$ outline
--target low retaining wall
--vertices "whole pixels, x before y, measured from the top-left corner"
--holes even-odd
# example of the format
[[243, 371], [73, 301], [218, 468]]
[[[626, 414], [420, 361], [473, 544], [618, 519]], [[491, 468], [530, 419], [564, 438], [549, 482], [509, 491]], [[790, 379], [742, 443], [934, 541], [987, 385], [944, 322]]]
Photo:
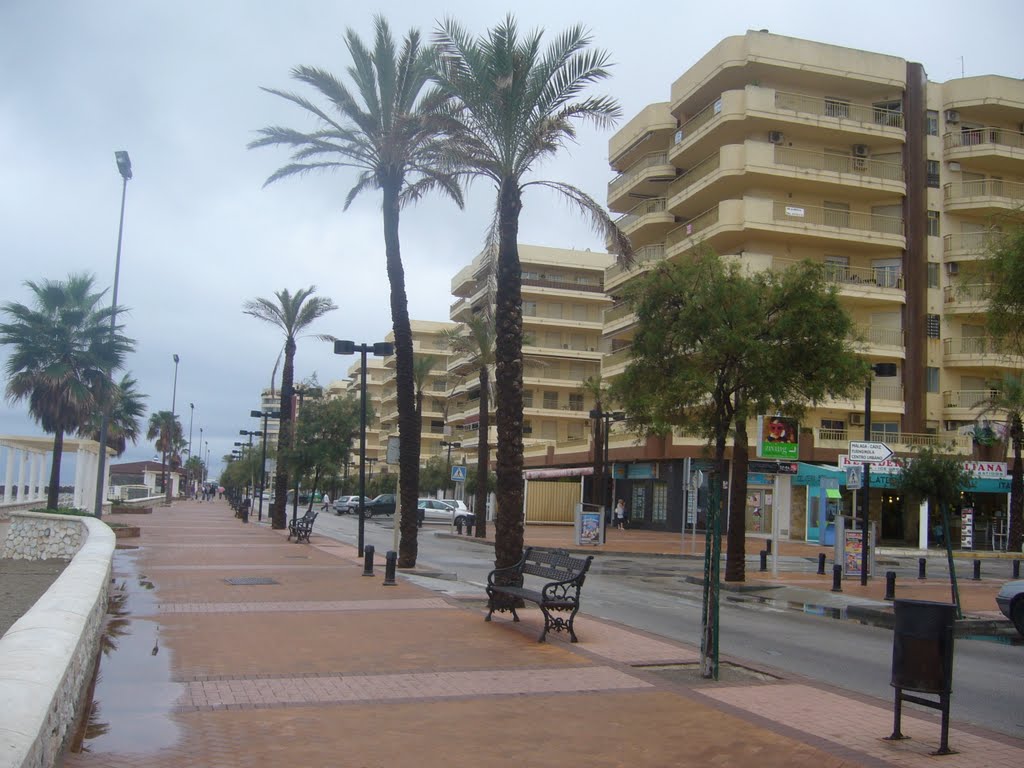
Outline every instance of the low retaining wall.
[[18, 522], [31, 517], [30, 525], [57, 531], [66, 520], [79, 527], [81, 546], [61, 575], [35, 605], [0, 638], [0, 731], [0, 768], [48, 768], [58, 762], [69, 730], [76, 721], [76, 710], [88, 685], [101, 633], [107, 602], [115, 540], [113, 531], [101, 521], [88, 517], [73, 517], [35, 513], [14, 513], [8, 539]]
[[0, 558], [33, 560], [50, 559], [71, 560], [79, 550], [84, 540], [88, 535], [86, 527], [82, 525], [78, 516], [60, 515], [24, 511], [12, 513], [10, 526], [0, 552]]

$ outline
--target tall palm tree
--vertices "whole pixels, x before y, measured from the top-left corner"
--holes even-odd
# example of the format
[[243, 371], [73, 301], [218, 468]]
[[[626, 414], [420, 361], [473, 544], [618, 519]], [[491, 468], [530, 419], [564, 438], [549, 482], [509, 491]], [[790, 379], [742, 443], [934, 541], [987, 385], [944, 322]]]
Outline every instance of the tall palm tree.
[[1006, 434], [1013, 452], [1010, 497], [1008, 514], [1007, 549], [1014, 552], [1020, 552], [1024, 538], [1024, 460], [1022, 460], [1022, 445], [1024, 445], [1024, 382], [1020, 374], [1005, 374], [1000, 381], [992, 384], [992, 393], [983, 408], [983, 413], [998, 413], [1004, 415], [1006, 426]]
[[273, 89], [264, 89], [297, 105], [318, 119], [320, 127], [311, 134], [276, 126], [262, 129], [251, 147], [282, 145], [293, 147], [292, 162], [272, 174], [266, 183], [316, 170], [355, 168], [359, 176], [345, 199], [346, 210], [359, 193], [370, 188], [382, 191], [386, 270], [388, 275], [396, 361], [396, 380], [400, 444], [401, 499], [402, 517], [398, 567], [414, 567], [417, 555], [416, 526], [420, 441], [420, 425], [415, 413], [413, 382], [413, 345], [399, 235], [400, 208], [436, 188], [463, 206], [460, 188], [443, 164], [446, 120], [434, 110], [439, 102], [433, 93], [423, 93], [434, 65], [434, 49], [422, 45], [418, 31], [410, 29], [398, 51], [386, 20], [376, 15], [374, 49], [370, 50], [352, 29], [347, 30], [345, 41], [353, 63], [347, 70], [356, 94], [330, 73], [318, 68], [302, 66], [292, 69], [292, 77], [317, 91], [328, 102], [325, 110], [300, 95]]
[[147, 439], [155, 441], [155, 447], [162, 455], [163, 490], [169, 498], [169, 470], [176, 447], [183, 441], [183, 430], [180, 422], [175, 414], [168, 410], [163, 410], [152, 413], [148, 422]]
[[474, 510], [476, 514], [476, 537], [486, 538], [487, 482], [489, 467], [489, 450], [490, 370], [495, 362], [495, 332], [493, 319], [483, 313], [472, 318], [443, 334], [454, 355], [467, 357], [469, 363], [478, 370], [479, 400], [477, 458], [477, 483]]
[[450, 146], [469, 176], [485, 177], [496, 185], [497, 197], [494, 233], [497, 241], [495, 322], [496, 330], [497, 514], [495, 524], [495, 557], [498, 568], [516, 563], [521, 555], [523, 538], [522, 345], [521, 271], [517, 243], [523, 191], [532, 184], [561, 192], [603, 234], [614, 252], [628, 258], [629, 244], [597, 202], [582, 191], [564, 182], [525, 179], [539, 162], [556, 155], [566, 143], [575, 139], [577, 122], [609, 127], [621, 115], [617, 102], [608, 96], [577, 98], [590, 85], [607, 77], [608, 53], [589, 49], [590, 35], [583, 27], [574, 26], [556, 38], [542, 51], [540, 31], [521, 37], [515, 19], [511, 15], [480, 39], [474, 39], [454, 20], [445, 20], [434, 37], [440, 54], [437, 82], [451, 103], [458, 129]]
[[94, 277], [86, 274], [72, 274], [64, 281], [25, 282], [32, 293], [33, 306], [8, 301], [1, 308], [9, 321], [0, 325], [0, 343], [13, 347], [5, 367], [7, 378], [6, 397], [12, 404], [27, 398], [30, 413], [46, 432], [55, 435], [46, 507], [54, 510], [58, 506], [61, 460], [65, 433], [78, 430], [93, 414], [112, 388], [111, 372], [122, 365], [135, 343], [121, 333], [121, 326], [110, 329], [111, 308], [100, 305], [104, 292], [93, 291]]
[[[286, 506], [288, 487], [287, 462], [284, 455], [291, 445], [294, 362], [297, 346], [296, 337], [318, 318], [338, 308], [330, 298], [314, 296], [315, 285], [292, 294], [286, 289], [275, 292], [276, 300], [261, 298], [248, 300], [242, 305], [244, 313], [271, 324], [284, 332], [285, 338], [280, 400], [280, 425], [278, 441], [279, 458], [275, 478], [275, 495], [271, 510], [272, 528], [283, 529], [287, 526], [287, 513]], [[331, 338], [326, 336], [318, 336], [322, 341]]]
[[[116, 456], [123, 455], [129, 442], [135, 444], [142, 433], [140, 421], [146, 411], [144, 400], [148, 397], [137, 390], [138, 381], [127, 372], [119, 383], [115, 384], [110, 393], [108, 432], [108, 447], [115, 451]], [[89, 437], [98, 442], [102, 415], [101, 410], [91, 414], [86, 422], [79, 430], [80, 435]]]
[[422, 404], [424, 396], [424, 390], [432, 370], [436, 366], [440, 359], [437, 355], [423, 355], [414, 358], [413, 369], [413, 373], [415, 400], [415, 409], [417, 417], [422, 425]]

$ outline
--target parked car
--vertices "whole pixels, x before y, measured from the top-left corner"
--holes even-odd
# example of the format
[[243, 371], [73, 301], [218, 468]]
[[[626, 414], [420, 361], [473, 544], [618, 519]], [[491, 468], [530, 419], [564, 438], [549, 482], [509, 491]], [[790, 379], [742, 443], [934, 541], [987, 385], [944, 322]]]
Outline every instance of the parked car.
[[[358, 513], [359, 501], [359, 495], [346, 495], [338, 498], [333, 504], [334, 511], [337, 515]], [[364, 506], [372, 500], [368, 497], [364, 497]]]
[[1019, 633], [1024, 636], [1024, 580], [1010, 581], [1003, 585], [996, 597], [997, 604], [1001, 612], [1011, 620]]
[[369, 502], [364, 504], [364, 515], [369, 518], [380, 515], [394, 515], [396, 508], [396, 495], [389, 493], [379, 495]]
[[441, 521], [458, 525], [463, 525], [474, 520], [474, 516], [465, 509], [463, 503], [463, 509], [458, 509], [456, 505], [462, 503], [451, 500], [443, 500], [432, 498], [420, 498], [417, 504], [418, 522], [420, 526], [427, 520]]

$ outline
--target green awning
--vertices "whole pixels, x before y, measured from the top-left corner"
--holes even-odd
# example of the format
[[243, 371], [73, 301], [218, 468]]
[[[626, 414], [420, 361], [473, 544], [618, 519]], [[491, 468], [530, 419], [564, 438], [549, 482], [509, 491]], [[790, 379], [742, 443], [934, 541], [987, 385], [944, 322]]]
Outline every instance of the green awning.
[[841, 493], [838, 489], [832, 488], [825, 488], [827, 498], [834, 499], [841, 499], [842, 497]]

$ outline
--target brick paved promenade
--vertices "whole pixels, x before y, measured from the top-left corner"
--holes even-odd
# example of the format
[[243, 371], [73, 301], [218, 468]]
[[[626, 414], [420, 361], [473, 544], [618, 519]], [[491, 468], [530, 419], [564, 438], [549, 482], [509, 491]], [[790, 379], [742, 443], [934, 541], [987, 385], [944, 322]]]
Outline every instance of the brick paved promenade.
[[[374, 577], [364, 577], [354, 548], [314, 534], [311, 545], [287, 543], [284, 533], [238, 522], [225, 503], [181, 503], [132, 520], [143, 527], [138, 549], [118, 552], [114, 578], [126, 601], [110, 641], [118, 647], [102, 661], [87, 751], [66, 755], [66, 768], [93, 766], [295, 766], [532, 768], [536, 766], [786, 766], [1024, 766], [1024, 742], [954, 724], [949, 740], [959, 754], [942, 758], [928, 756], [938, 745], [938, 725], [929, 713], [904, 712], [905, 742], [883, 741], [892, 728], [891, 699], [872, 700], [795, 677], [729, 673], [717, 684], [706, 683], [687, 667], [697, 661], [697, 649], [580, 614], [576, 624], [581, 643], [571, 645], [559, 634], [538, 645], [539, 611], [523, 611], [520, 625], [501, 615], [485, 624], [482, 600], [444, 599], [399, 577], [397, 586], [383, 587], [383, 564]], [[267, 577], [277, 583], [231, 585], [225, 579]]]

